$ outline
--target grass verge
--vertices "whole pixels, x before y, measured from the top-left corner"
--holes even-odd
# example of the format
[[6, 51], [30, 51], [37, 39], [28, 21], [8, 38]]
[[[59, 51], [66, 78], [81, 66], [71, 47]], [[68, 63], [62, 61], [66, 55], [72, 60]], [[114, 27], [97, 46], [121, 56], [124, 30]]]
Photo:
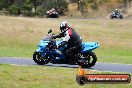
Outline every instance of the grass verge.
[[[83, 86], [78, 85], [76, 82], [76, 75], [78, 71], [78, 69], [76, 68], [70, 68], [56, 67], [38, 66], [16, 66], [0, 64], [0, 87], [3, 88], [131, 88], [132, 86], [131, 82], [130, 84], [87, 84]], [[101, 72], [93, 71], [92, 73], [102, 74], [111, 73], [109, 72]], [[89, 72], [88, 70], [87, 73]]]

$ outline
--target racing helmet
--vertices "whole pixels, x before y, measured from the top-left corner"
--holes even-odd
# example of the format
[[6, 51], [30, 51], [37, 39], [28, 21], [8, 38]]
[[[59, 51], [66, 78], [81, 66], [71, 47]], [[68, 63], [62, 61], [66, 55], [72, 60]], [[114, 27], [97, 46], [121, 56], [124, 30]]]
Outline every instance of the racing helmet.
[[65, 21], [63, 21], [62, 23], [61, 21], [60, 28], [61, 32], [65, 32], [70, 26], [69, 22]]
[[55, 11], [55, 9], [53, 8], [50, 10]]
[[118, 11], [118, 9], [115, 9], [115, 11]]

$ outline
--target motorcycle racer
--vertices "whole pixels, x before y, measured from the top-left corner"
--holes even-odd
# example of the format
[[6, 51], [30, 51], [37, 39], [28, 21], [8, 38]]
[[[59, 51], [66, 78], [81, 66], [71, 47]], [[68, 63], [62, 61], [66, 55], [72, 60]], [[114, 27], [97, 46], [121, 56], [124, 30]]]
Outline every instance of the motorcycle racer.
[[110, 16], [110, 19], [118, 18], [123, 19], [123, 17], [122, 12], [121, 12], [117, 9], [115, 9]]
[[[58, 47], [58, 48], [63, 47], [66, 45], [69, 46], [64, 50], [66, 51], [64, 51], [66, 55], [68, 58], [69, 62], [68, 63], [72, 64], [72, 59], [73, 61], [74, 54], [81, 50], [82, 50], [82, 39], [81, 38], [74, 29], [70, 26], [69, 22], [66, 21], [62, 22], [61, 21], [60, 28], [61, 33], [53, 37], [55, 38], [59, 38], [63, 37], [63, 41], [61, 43]], [[76, 58], [78, 58], [77, 56]]]
[[115, 9], [114, 12], [117, 16], [119, 13], [120, 13], [118, 9]]

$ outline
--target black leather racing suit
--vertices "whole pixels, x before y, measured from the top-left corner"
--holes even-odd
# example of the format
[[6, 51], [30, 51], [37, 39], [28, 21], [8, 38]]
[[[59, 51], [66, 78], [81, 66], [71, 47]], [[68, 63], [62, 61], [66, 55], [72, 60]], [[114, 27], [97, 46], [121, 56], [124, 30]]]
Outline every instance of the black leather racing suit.
[[118, 11], [114, 11], [115, 13], [115, 15], [119, 15], [121, 13]]
[[82, 49], [82, 41], [81, 37], [77, 34], [75, 30], [71, 28], [67, 28], [67, 30], [66, 31], [61, 33], [57, 36], [55, 37], [58, 38], [64, 37], [63, 40], [63, 41], [59, 46], [59, 47], [63, 47], [66, 43], [68, 46], [65, 51], [64, 51], [69, 60], [69, 63], [72, 63], [72, 60], [75, 58], [74, 55], [76, 53]]

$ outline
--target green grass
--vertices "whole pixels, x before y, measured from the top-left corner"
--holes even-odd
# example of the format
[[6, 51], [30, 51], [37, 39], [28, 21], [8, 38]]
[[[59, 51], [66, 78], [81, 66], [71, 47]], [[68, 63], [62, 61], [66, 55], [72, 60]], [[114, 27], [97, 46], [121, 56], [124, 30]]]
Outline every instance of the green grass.
[[36, 47], [34, 48], [30, 46], [29, 47], [25, 46], [27, 47], [20, 47], [22, 46], [17, 47], [13, 47], [15, 48], [9, 46], [9, 47], [4, 48], [6, 47], [4, 47], [0, 48], [0, 51], [2, 51], [0, 54], [1, 57], [7, 57], [5, 56], [12, 57], [32, 57], [32, 53], [34, 52]]
[[0, 51], [0, 56], [4, 56], [3, 57], [5, 56], [12, 57], [32, 57], [32, 53], [34, 52], [37, 47], [37, 45], [26, 42], [23, 42], [23, 40], [18, 41], [20, 40], [11, 39], [13, 40], [6, 41], [2, 40], [5, 42], [1, 42], [1, 46], [2, 46], [0, 49], [1, 53]]
[[[78, 68], [70, 68], [56, 67], [38, 66], [18, 66], [6, 65], [0, 64], [0, 87], [3, 88], [131, 88], [132, 86], [131, 84], [87, 84], [83, 86], [78, 85], [76, 82], [76, 75], [78, 72]], [[111, 72], [98, 72], [94, 71], [91, 73], [102, 74], [102, 73], [107, 74], [105, 73], [109, 74]], [[89, 71], [86, 72], [89, 73]]]
[[132, 58], [132, 52], [131, 54], [132, 50], [132, 49], [124, 48], [104, 48], [100, 47], [102, 48], [95, 50], [96, 54], [98, 57], [98, 61], [101, 62], [108, 62], [117, 63], [121, 63], [132, 64], [131, 60]]
[[127, 19], [119, 20], [97, 19], [90, 19], [86, 20], [76, 19], [56, 19], [36, 18], [28, 18], [16, 17], [0, 16], [0, 57], [9, 57], [7, 56], [16, 57], [28, 57], [32, 58], [32, 55], [35, 50], [37, 47], [37, 45], [41, 38], [44, 37], [49, 29], [52, 29], [55, 34], [59, 33], [59, 26], [60, 22], [65, 21], [63, 20], [68, 20], [75, 29], [80, 35], [85, 43], [85, 41], [92, 41], [99, 42], [101, 46], [99, 46], [101, 47], [95, 50], [96, 55], [97, 53], [98, 61], [104, 62], [108, 62], [123, 63], [132, 64], [132, 53], [131, 55], [132, 49], [132, 24], [131, 20]]

